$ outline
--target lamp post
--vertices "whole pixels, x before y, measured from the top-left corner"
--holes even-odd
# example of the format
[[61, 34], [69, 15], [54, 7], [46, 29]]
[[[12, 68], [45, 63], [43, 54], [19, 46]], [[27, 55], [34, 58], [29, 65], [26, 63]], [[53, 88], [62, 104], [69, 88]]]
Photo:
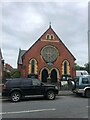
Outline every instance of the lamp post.
[[90, 75], [90, 30], [88, 30], [88, 71]]
[[90, 75], [90, 0], [88, 3], [88, 71]]

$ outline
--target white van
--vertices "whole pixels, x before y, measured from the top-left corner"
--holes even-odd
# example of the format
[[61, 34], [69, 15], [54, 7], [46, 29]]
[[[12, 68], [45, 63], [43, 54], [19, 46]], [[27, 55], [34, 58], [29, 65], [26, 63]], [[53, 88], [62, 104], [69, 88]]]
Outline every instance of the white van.
[[88, 75], [88, 72], [85, 70], [76, 70], [76, 76]]

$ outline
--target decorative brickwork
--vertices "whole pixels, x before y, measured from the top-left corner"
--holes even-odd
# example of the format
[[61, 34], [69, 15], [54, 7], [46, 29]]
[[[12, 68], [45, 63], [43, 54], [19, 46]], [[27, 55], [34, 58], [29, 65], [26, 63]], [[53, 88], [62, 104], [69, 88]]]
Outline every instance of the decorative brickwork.
[[[74, 64], [75, 58], [72, 54], [68, 49], [50, 26], [47, 30], [27, 51], [23, 50], [19, 50], [18, 63], [18, 69], [19, 69], [21, 73], [21, 77], [33, 77], [31, 76], [38, 78], [43, 81], [46, 82], [51, 79], [52, 82], [56, 82], [60, 80], [63, 77], [61, 76], [70, 77], [70, 76], [73, 77], [75, 76]], [[33, 73], [31, 72], [32, 70], [33, 72]], [[32, 61], [33, 59], [33, 63]]]

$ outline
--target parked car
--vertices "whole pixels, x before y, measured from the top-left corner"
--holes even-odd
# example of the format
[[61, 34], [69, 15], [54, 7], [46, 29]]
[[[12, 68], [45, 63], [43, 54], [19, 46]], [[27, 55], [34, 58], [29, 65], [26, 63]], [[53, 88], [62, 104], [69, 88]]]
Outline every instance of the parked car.
[[71, 86], [73, 93], [75, 93], [79, 95], [80, 94], [88, 98], [90, 98], [90, 75], [82, 75], [84, 76], [79, 76], [74, 78], [71, 82], [72, 82], [72, 88]]
[[89, 75], [87, 71], [85, 70], [76, 70], [76, 76]]
[[7, 80], [7, 81], [4, 85], [3, 89], [2, 94], [3, 97], [7, 97], [11, 99], [11, 101], [16, 102], [20, 101], [22, 99], [20, 98], [26, 97], [40, 95], [38, 96], [42, 95], [46, 98], [50, 100], [56, 99], [55, 98], [58, 93], [58, 87], [54, 85], [48, 84], [46, 84], [37, 79], [33, 78], [25, 78], [27, 79], [20, 78], [16, 78], [18, 79], [13, 79]]

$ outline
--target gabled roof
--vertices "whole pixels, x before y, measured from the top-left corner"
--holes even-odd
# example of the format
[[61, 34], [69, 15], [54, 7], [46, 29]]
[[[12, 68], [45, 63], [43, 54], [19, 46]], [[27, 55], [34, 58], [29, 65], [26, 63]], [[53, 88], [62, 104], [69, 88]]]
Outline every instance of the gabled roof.
[[44, 33], [45, 35], [47, 31], [51, 29], [51, 31], [53, 31], [55, 35], [56, 35], [59, 40], [64, 46], [68, 51], [74, 59], [75, 61], [76, 59], [69, 50], [61, 40], [56, 33], [52, 28], [51, 25], [49, 27], [41, 36], [29, 49], [22, 55], [22, 57], [35, 45], [42, 37], [43, 35], [44, 37]]
[[76, 59], [73, 55], [65, 45], [62, 41], [58, 36], [55, 31], [51, 28], [51, 29], [57, 37], [59, 40], [64, 46], [74, 59], [75, 61]]
[[42, 37], [51, 27], [51, 24], [49, 27], [41, 36], [29, 49], [23, 54], [23, 56], [36, 44]]
[[22, 64], [22, 56], [25, 54], [26, 50], [23, 50], [19, 49], [19, 52], [17, 64]]

